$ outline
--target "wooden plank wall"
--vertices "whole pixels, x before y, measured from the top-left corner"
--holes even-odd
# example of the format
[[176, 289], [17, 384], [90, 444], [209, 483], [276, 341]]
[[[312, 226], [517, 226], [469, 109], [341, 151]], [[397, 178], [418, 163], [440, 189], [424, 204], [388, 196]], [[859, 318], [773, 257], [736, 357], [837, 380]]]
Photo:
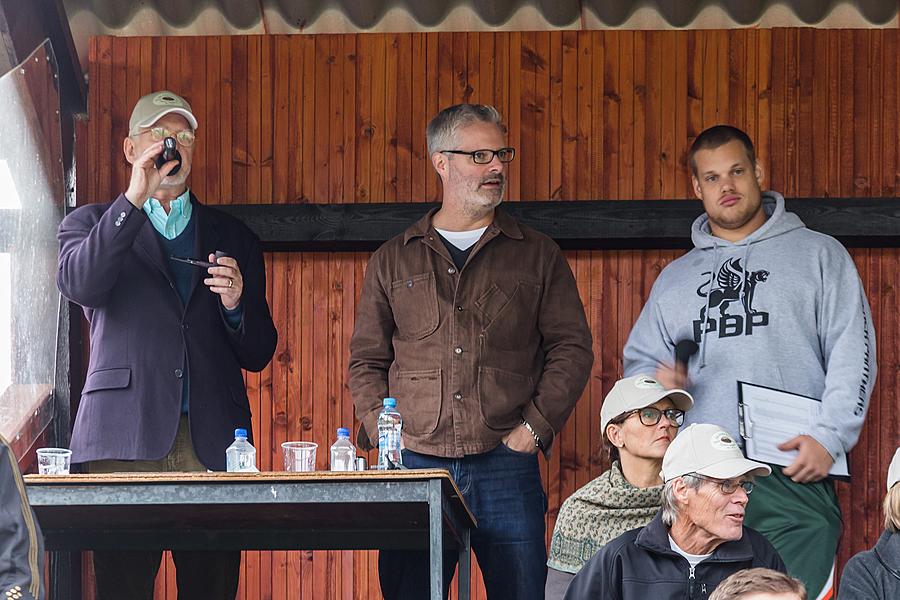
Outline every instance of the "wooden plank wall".
[[[773, 30], [361, 34], [249, 37], [95, 38], [90, 43], [89, 119], [78, 128], [77, 196], [79, 203], [108, 200], [126, 187], [128, 172], [120, 151], [132, 105], [140, 95], [165, 86], [188, 96], [201, 122], [191, 187], [207, 203], [379, 202], [436, 200], [440, 194], [426, 157], [424, 132], [427, 121], [441, 107], [464, 101], [494, 103], [508, 119], [510, 144], [519, 150], [509, 174], [509, 199], [661, 199], [691, 197], [682, 154], [694, 136], [706, 126], [725, 121], [746, 129], [754, 139], [772, 187], [789, 196], [892, 196], [898, 193], [898, 30]], [[274, 361], [263, 373], [246, 375], [262, 469], [280, 468], [279, 443], [290, 438], [319, 442], [319, 467], [324, 469], [336, 426], [353, 424], [351, 399], [345, 386], [348, 346], [367, 253], [271, 253], [266, 255], [269, 299], [281, 337]], [[678, 251], [580, 251], [568, 253], [594, 334], [596, 360], [590, 384], [542, 471], [549, 495], [548, 538], [561, 500], [606, 468], [599, 434], [599, 408], [604, 394], [621, 373], [621, 348], [658, 272]], [[868, 291], [879, 336], [879, 377], [866, 426], [853, 457], [854, 483], [838, 486], [846, 523], [840, 561], [873, 544], [881, 530], [880, 503], [886, 466], [898, 442], [897, 379], [900, 300], [896, 289], [900, 254], [897, 249], [865, 249], [852, 252]], [[248, 552], [243, 562], [241, 599], [378, 598], [376, 560], [373, 552]], [[158, 598], [175, 599], [173, 568], [168, 560], [161, 572]]]

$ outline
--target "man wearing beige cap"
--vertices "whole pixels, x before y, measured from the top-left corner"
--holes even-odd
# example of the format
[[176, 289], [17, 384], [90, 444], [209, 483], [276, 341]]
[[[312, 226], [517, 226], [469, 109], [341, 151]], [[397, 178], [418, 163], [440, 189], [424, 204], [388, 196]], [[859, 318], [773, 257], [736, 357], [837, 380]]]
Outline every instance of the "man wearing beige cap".
[[754, 476], [767, 476], [771, 471], [768, 466], [746, 459], [731, 436], [719, 426], [708, 424], [694, 424], [682, 431], [669, 446], [663, 460], [661, 476], [664, 482], [662, 508], [648, 525], [625, 533], [603, 547], [584, 567], [572, 582], [565, 597], [569, 600], [600, 598], [622, 600], [707, 598], [722, 580], [741, 569], [763, 567], [785, 572], [785, 565], [771, 544], [760, 534], [742, 525]]
[[[265, 269], [257, 237], [238, 220], [201, 203], [187, 188], [198, 121], [186, 99], [166, 90], [145, 95], [136, 103], [123, 144], [124, 158], [132, 165], [129, 187], [112, 201], [79, 207], [64, 219], [59, 230], [58, 288], [66, 298], [82, 306], [90, 323], [91, 355], [71, 442], [74, 463], [83, 463], [89, 472], [225, 470], [225, 452], [237, 427], [251, 430], [251, 416], [241, 370], [260, 371], [269, 363], [275, 349], [276, 333], [265, 297]], [[175, 552], [179, 598], [233, 599], [237, 592], [240, 552]], [[151, 599], [161, 552], [94, 552], [98, 599]], [[170, 153], [164, 161], [157, 161], [165, 146]]]

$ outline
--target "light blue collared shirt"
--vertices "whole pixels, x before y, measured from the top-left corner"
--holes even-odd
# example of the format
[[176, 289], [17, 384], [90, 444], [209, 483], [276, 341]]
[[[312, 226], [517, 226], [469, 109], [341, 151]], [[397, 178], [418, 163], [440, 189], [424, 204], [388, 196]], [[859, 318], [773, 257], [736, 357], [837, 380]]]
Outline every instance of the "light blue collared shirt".
[[190, 200], [190, 192], [187, 188], [184, 193], [170, 203], [170, 210], [167, 214], [159, 201], [154, 198], [148, 199], [143, 208], [155, 230], [166, 239], [171, 240], [175, 238], [183, 232], [190, 221], [192, 210], [192, 204]]

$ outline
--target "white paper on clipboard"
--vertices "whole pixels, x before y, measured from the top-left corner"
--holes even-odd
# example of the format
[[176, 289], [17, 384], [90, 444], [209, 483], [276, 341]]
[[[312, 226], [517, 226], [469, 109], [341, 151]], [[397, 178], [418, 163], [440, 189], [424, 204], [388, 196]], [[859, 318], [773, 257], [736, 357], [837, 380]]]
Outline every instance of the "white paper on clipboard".
[[[738, 380], [739, 414], [740, 432], [745, 442], [745, 451], [749, 459], [776, 465], [787, 466], [794, 462], [797, 451], [780, 451], [778, 445], [799, 435], [809, 434], [815, 424], [820, 418], [822, 410], [821, 400], [744, 382]], [[830, 477], [849, 478], [847, 456], [845, 452], [835, 462], [829, 472]]]

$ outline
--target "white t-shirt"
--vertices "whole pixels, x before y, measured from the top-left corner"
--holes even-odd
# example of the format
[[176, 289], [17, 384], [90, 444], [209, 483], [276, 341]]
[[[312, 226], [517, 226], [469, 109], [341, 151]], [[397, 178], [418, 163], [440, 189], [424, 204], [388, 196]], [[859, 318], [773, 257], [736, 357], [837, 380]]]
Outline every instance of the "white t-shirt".
[[481, 237], [486, 230], [487, 226], [481, 228], [469, 231], [449, 231], [436, 228], [436, 231], [446, 240], [461, 251], [465, 251], [476, 243]]
[[703, 561], [711, 557], [712, 553], [701, 555], [690, 554], [681, 549], [670, 535], [668, 537], [671, 549], [684, 557], [689, 563], [692, 571], [699, 564]]

